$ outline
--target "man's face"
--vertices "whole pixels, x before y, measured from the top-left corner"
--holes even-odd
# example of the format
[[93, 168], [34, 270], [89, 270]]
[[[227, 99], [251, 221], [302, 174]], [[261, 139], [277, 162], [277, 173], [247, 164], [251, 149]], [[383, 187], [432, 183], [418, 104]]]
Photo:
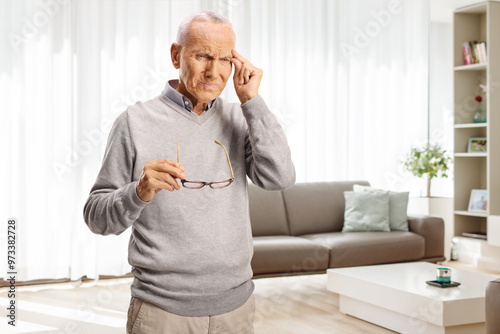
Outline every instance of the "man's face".
[[179, 46], [175, 42], [172, 46], [171, 51], [172, 60], [175, 68], [179, 70], [179, 76], [180, 80], [178, 90], [182, 94], [189, 98], [194, 106], [205, 105], [221, 94], [232, 71], [232, 65], [230, 60], [232, 56], [231, 50], [235, 47], [235, 40], [233, 31], [230, 26], [206, 21], [196, 21], [191, 24], [187, 43], [183, 46]]

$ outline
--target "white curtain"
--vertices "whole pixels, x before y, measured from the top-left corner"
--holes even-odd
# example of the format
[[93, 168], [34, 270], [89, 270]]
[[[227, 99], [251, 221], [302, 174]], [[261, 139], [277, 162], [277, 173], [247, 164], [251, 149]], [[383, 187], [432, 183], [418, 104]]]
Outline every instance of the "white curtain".
[[[151, 0], [0, 0], [0, 92], [3, 102], [0, 144], [2, 159], [0, 166], [4, 189], [0, 196], [1, 218], [6, 222], [8, 216], [18, 218], [17, 245], [19, 280], [91, 277], [126, 274], [130, 269], [127, 260], [128, 233], [105, 237], [94, 235], [87, 229], [82, 216], [83, 205], [99, 169], [109, 130], [114, 119], [129, 105], [159, 95], [168, 79], [178, 77], [170, 62], [169, 48], [181, 20], [196, 10], [215, 10], [227, 16], [234, 24], [239, 52], [265, 71], [260, 93], [285, 127], [300, 182], [331, 180], [366, 179], [376, 186], [394, 189], [413, 187], [411, 179], [402, 173], [399, 161], [411, 145], [427, 137], [428, 2], [417, 0], [340, 0], [213, 0], [209, 1]], [[230, 81], [223, 96], [237, 102]], [[2, 244], [6, 242], [6, 223], [0, 232]]]

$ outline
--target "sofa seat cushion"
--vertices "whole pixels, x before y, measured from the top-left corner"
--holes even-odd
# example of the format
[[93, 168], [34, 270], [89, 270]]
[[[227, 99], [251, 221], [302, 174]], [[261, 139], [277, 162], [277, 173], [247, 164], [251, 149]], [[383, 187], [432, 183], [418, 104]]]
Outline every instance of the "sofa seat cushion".
[[329, 248], [305, 238], [286, 236], [262, 236], [253, 238], [254, 252], [252, 263], [254, 274], [306, 272], [323, 271], [328, 268], [329, 258]]
[[397, 231], [390, 232], [358, 232], [348, 233], [336, 232], [305, 235], [301, 237], [311, 240], [329, 248], [331, 253], [329, 267], [332, 268], [392, 263], [418, 260], [424, 258], [425, 244], [425, 239], [417, 234], [411, 232]]

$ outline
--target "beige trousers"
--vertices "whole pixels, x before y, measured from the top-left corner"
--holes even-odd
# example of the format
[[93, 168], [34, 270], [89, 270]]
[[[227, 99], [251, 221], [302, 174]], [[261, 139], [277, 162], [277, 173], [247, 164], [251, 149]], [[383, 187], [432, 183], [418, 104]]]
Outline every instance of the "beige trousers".
[[255, 302], [253, 294], [241, 307], [233, 311], [219, 315], [199, 317], [186, 317], [170, 313], [154, 305], [137, 298], [132, 296], [128, 312], [127, 327], [127, 334], [254, 334], [253, 324], [255, 309]]

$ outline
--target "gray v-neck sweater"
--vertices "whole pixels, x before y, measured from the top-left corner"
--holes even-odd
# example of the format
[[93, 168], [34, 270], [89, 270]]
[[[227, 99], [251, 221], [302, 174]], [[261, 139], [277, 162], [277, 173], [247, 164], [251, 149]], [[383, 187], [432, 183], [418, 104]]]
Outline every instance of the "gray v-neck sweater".
[[[132, 232], [129, 244], [129, 261], [135, 278], [131, 288], [132, 295], [156, 305], [169, 312], [186, 316], [205, 316], [225, 313], [242, 306], [254, 290], [250, 263], [253, 253], [252, 233], [249, 218], [247, 187], [247, 175], [256, 185], [269, 190], [283, 190], [295, 183], [295, 170], [285, 135], [275, 116], [270, 112], [262, 98], [258, 96], [242, 105], [228, 103], [218, 97], [212, 107], [201, 116], [189, 112], [162, 95], [151, 100], [131, 106], [117, 118], [110, 133], [102, 166], [84, 208], [84, 218], [91, 231], [98, 234], [119, 234], [131, 226]], [[231, 177], [224, 150], [213, 142], [217, 139], [227, 148], [234, 172], [235, 181], [224, 189], [212, 189], [207, 186], [198, 190], [183, 188], [173, 192], [162, 190], [148, 203], [141, 201], [136, 192], [136, 186], [144, 165], [150, 160], [177, 159], [177, 144], [181, 138], [180, 161], [185, 168], [186, 179], [206, 182], [227, 180]]]

